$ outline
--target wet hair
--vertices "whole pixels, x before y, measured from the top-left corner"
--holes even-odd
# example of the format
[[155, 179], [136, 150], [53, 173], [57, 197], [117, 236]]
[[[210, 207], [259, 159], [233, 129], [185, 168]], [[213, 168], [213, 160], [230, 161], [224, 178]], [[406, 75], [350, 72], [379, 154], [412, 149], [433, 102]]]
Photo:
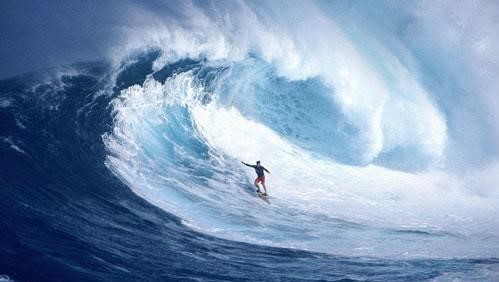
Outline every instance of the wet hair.
[[260, 161], [255, 162], [258, 164], [260, 164]]

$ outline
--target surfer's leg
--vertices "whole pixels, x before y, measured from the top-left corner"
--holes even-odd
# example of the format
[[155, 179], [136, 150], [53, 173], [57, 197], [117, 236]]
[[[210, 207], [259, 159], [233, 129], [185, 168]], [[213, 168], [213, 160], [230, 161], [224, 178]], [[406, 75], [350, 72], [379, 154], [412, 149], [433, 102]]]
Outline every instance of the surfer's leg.
[[267, 191], [266, 187], [264, 183], [262, 183], [262, 185], [264, 189], [264, 195], [267, 195]]
[[264, 195], [267, 195], [267, 190], [265, 184], [265, 176], [262, 176], [260, 179], [260, 181], [263, 187], [265, 192], [264, 191]]
[[257, 192], [261, 192], [260, 189], [259, 185], [258, 184], [259, 178], [256, 178], [254, 182], [255, 187], [257, 188]]

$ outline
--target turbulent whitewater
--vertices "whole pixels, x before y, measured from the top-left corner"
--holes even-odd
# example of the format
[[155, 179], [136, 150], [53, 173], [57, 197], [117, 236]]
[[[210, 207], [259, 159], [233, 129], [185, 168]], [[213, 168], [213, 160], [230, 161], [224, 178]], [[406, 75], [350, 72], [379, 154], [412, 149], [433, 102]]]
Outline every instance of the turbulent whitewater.
[[[291, 2], [188, 3], [163, 10], [160, 6], [133, 6], [130, 26], [119, 30], [125, 41], [112, 47], [107, 60], [75, 64], [31, 73], [0, 81], [0, 134], [2, 198], [2, 231], [0, 279], [49, 281], [53, 277], [80, 281], [197, 279], [212, 280], [399, 280], [496, 280], [499, 274], [499, 155], [497, 118], [494, 74], [499, 74], [496, 23], [476, 24], [475, 15], [485, 6], [490, 8], [480, 17], [492, 20], [498, 5], [480, 1], [478, 7], [444, 2], [440, 3], [377, 3]], [[240, 164], [259, 160], [273, 173], [267, 176], [270, 202], [261, 201], [253, 191], [254, 172]], [[29, 271], [18, 265], [31, 256]], [[46, 263], [58, 265], [54, 270], [43, 270]]]

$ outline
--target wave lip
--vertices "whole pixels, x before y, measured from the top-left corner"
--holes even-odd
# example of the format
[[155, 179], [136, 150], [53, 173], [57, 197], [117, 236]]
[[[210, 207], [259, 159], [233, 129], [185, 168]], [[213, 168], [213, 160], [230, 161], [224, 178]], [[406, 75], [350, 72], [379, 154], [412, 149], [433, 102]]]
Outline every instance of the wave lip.
[[[212, 10], [194, 5], [185, 11], [188, 22], [159, 19], [136, 30], [132, 29], [128, 35], [128, 47], [124, 50], [159, 50], [159, 57], [153, 61], [152, 68], [155, 73], [182, 59], [204, 60], [212, 64], [244, 65], [244, 61], [254, 55], [272, 68], [275, 75], [291, 81], [318, 80], [329, 93], [325, 93], [334, 105], [342, 118], [320, 126], [333, 129], [341, 133], [321, 142], [331, 142], [338, 138], [356, 136], [340, 143], [349, 151], [347, 160], [357, 165], [366, 165], [373, 162], [396, 169], [401, 157], [405, 161], [399, 168], [403, 170], [422, 170], [445, 162], [445, 151], [448, 139], [446, 119], [430, 96], [431, 92], [417, 79], [419, 73], [405, 64], [407, 60], [381, 43], [371, 35], [342, 28], [337, 21], [315, 4], [297, 7], [293, 5], [283, 10], [269, 3], [266, 9], [242, 2], [222, 5], [213, 4]], [[251, 85], [252, 77], [245, 77], [250, 79], [248, 84], [235, 82], [228, 86], [238, 89]], [[261, 67], [251, 64], [255, 69], [252, 75], [258, 75], [257, 70], [264, 71]], [[126, 53], [117, 59], [129, 58], [130, 54]], [[411, 167], [410, 159], [418, 159]], [[225, 13], [223, 18], [217, 13]], [[242, 95], [251, 94], [249, 90]], [[197, 27], [193, 31], [188, 27]], [[306, 17], [302, 10], [307, 10]]]

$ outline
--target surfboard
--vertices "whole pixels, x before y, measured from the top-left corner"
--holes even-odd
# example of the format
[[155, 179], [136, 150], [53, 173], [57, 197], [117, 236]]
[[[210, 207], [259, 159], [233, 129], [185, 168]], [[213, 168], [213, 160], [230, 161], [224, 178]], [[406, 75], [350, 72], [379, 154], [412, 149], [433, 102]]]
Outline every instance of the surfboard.
[[263, 193], [261, 192], [257, 192], [258, 197], [265, 201], [268, 204], [270, 204], [269, 197], [268, 193], [267, 195], [263, 195]]

